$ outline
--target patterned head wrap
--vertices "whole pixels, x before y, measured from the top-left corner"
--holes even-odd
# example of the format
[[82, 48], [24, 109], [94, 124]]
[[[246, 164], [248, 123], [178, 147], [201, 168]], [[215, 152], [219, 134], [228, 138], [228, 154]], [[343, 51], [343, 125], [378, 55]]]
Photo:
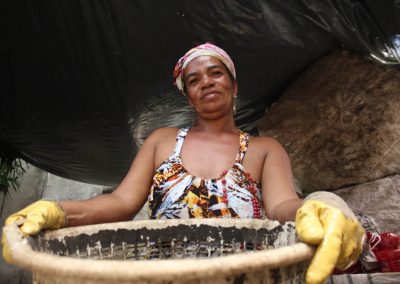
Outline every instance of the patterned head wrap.
[[191, 49], [182, 57], [178, 61], [174, 69], [174, 77], [176, 85], [181, 92], [185, 95], [184, 88], [184, 77], [183, 79], [184, 70], [191, 61], [197, 57], [205, 55], [212, 56], [218, 58], [227, 68], [230, 72], [234, 79], [236, 80], [236, 73], [234, 65], [232, 60], [228, 54], [222, 49], [210, 43], [206, 43], [195, 47]]

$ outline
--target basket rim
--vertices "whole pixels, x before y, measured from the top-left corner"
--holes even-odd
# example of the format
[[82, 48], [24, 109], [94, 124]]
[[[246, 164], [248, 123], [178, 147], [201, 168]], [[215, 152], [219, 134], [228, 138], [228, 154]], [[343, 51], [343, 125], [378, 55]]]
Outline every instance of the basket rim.
[[[7, 239], [13, 259], [14, 264], [35, 273], [46, 275], [56, 275], [62, 277], [109, 281], [128, 281], [133, 279], [142, 281], [163, 280], [167, 281], [177, 279], [189, 280], [212, 277], [216, 273], [242, 274], [244, 272], [257, 271], [292, 265], [299, 262], [310, 260], [314, 253], [314, 248], [301, 242], [285, 247], [262, 251], [246, 252], [234, 255], [229, 255], [206, 259], [171, 259], [149, 260], [106, 260], [78, 259], [70, 257], [51, 255], [47, 253], [34, 251], [29, 243], [30, 237], [24, 237], [15, 223], [4, 227], [3, 231]], [[199, 225], [204, 224], [211, 225], [245, 227], [276, 226], [280, 224], [266, 220], [242, 219], [207, 219], [197, 220], [193, 219], [186, 220], [153, 220], [133, 221], [83, 226], [45, 232], [45, 236], [56, 237], [58, 233], [70, 234], [88, 232], [94, 232], [116, 226], [120, 228], [139, 228], [146, 227], [159, 228], [163, 226], [175, 226], [183, 224], [192, 225]]]
[[93, 234], [103, 230], [130, 229], [164, 229], [168, 227], [172, 227], [181, 225], [194, 226], [192, 225], [198, 226], [205, 225], [223, 227], [234, 227], [238, 229], [245, 228], [259, 229], [264, 228], [271, 230], [272, 229], [279, 226], [295, 226], [293, 222], [287, 222], [281, 225], [278, 221], [265, 219], [236, 219], [232, 218], [228, 219], [214, 218], [206, 218], [202, 219], [174, 219], [126, 221], [122, 222], [105, 223], [80, 226], [63, 228], [55, 230], [47, 230], [42, 232], [44, 237], [50, 239], [67, 236], [76, 236], [83, 233], [89, 233]]

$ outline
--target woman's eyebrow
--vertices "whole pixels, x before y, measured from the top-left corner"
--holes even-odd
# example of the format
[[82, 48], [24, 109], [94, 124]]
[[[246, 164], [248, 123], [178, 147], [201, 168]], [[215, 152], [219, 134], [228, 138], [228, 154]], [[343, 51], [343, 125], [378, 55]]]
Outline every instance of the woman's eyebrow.
[[[218, 69], [224, 69], [224, 67], [219, 65], [210, 65], [212, 66], [208, 66], [207, 68], [208, 72], [209, 70]], [[189, 79], [188, 78], [199, 74], [199, 72], [197, 71], [193, 71], [195, 72], [192, 72], [187, 75], [186, 75], [185, 79]]]
[[224, 67], [219, 65], [214, 65], [207, 67], [208, 70], [220, 68], [220, 69], [224, 69]]
[[198, 75], [198, 72], [194, 71], [196, 72], [192, 72], [187, 75], [186, 75], [185, 79], [187, 79], [194, 76]]

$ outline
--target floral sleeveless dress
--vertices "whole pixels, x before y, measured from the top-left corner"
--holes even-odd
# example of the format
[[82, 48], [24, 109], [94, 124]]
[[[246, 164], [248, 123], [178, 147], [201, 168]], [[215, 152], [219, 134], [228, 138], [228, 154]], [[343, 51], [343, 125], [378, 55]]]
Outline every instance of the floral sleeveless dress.
[[237, 154], [235, 164], [228, 170], [221, 174], [220, 178], [210, 179], [206, 179], [198, 177], [192, 175], [183, 167], [181, 157], [181, 150], [186, 136], [190, 128], [181, 128], [178, 133], [174, 153], [157, 168], [154, 175], [152, 185], [148, 199], [148, 211], [150, 219], [193, 218], [216, 218], [220, 217], [253, 218], [263, 218], [264, 214], [262, 206], [261, 191], [261, 185], [253, 181], [249, 173], [246, 172], [242, 164], [244, 158], [248, 147], [249, 139], [249, 134], [240, 131], [240, 148]]

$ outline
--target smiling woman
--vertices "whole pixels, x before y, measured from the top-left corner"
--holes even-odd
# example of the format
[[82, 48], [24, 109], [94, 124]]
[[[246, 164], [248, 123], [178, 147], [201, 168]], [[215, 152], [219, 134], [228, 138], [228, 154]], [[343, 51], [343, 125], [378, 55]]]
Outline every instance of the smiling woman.
[[204, 119], [211, 118], [215, 119], [219, 117], [223, 117], [225, 112], [228, 112], [233, 121], [233, 103], [237, 93], [237, 83], [236, 81], [222, 62], [215, 57], [209, 56], [199, 56], [191, 61], [185, 69], [184, 80], [190, 104], [195, 109], [196, 113]]
[[[284, 222], [296, 219], [296, 228], [301, 240], [319, 247], [307, 273], [307, 282], [312, 283], [320, 283], [330, 274], [334, 267], [345, 268], [357, 260], [362, 248], [364, 231], [344, 202], [337, 196], [327, 193], [319, 193], [308, 197], [304, 205], [295, 192], [290, 162], [287, 154], [279, 142], [269, 137], [253, 137], [237, 128], [234, 119], [234, 102], [238, 89], [234, 64], [228, 54], [220, 48], [207, 42], [190, 50], [177, 63], [174, 72], [177, 87], [185, 95], [197, 114], [197, 121], [195, 125], [181, 129], [171, 128], [161, 128], [153, 132], [142, 146], [131, 166], [130, 170], [116, 190], [109, 194], [82, 201], [68, 201], [60, 203], [45, 201], [35, 203], [8, 218], [6, 222], [8, 224], [26, 219], [20, 228], [25, 235], [35, 234], [45, 228], [56, 229], [61, 227], [129, 220], [139, 211], [148, 200], [149, 218], [154, 219], [191, 218], [267, 218]], [[9, 248], [4, 240], [4, 255], [10, 262]]]

